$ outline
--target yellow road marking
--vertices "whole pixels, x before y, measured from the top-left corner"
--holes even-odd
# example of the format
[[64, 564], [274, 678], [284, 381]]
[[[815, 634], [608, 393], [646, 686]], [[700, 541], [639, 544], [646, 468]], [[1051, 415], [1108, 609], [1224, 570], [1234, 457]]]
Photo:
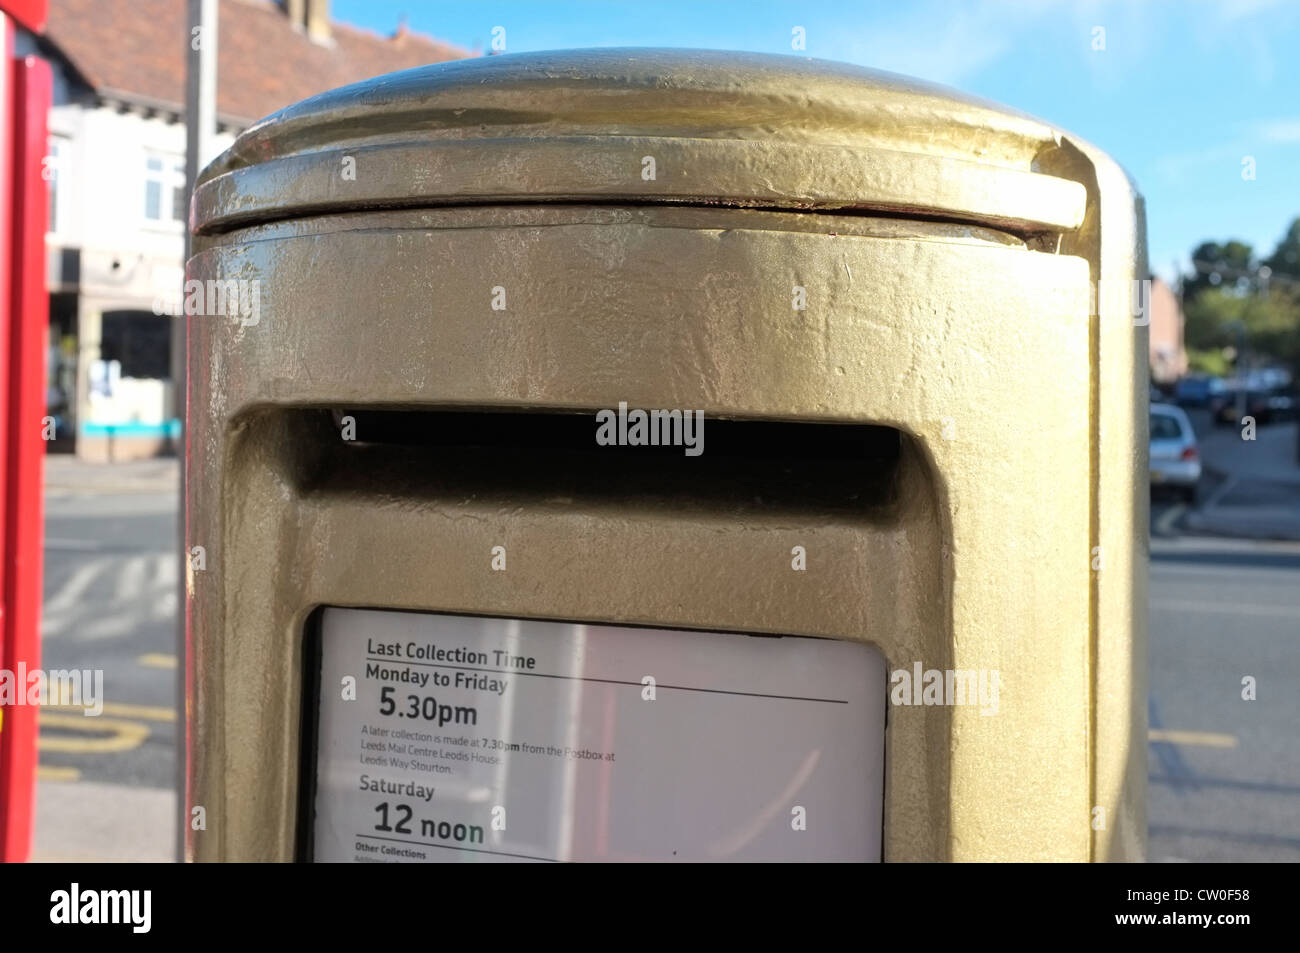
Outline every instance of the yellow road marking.
[[1226, 734], [1207, 732], [1151, 729], [1149, 733], [1149, 742], [1165, 742], [1174, 744], [1193, 745], [1221, 748], [1233, 748], [1237, 746], [1238, 740], [1235, 736]]
[[61, 781], [76, 781], [80, 779], [81, 773], [79, 769], [71, 767], [42, 765], [37, 766], [37, 780]]
[[[106, 703], [102, 704], [102, 714], [110, 716], [148, 721], [171, 722], [177, 720], [174, 708], [161, 706], [148, 706], [120, 703]], [[44, 705], [42, 711], [69, 712], [81, 713], [85, 710], [85, 706], [65, 705]]]
[[149, 734], [149, 727], [141, 722], [68, 714], [51, 713], [47, 709], [40, 712], [40, 726], [45, 727], [55, 727], [93, 734], [104, 734], [108, 737], [76, 737], [39, 735], [38, 740], [38, 750], [83, 754], [112, 753], [132, 750], [140, 746]]
[[138, 665], [145, 667], [167, 669], [176, 669], [178, 662], [176, 655], [157, 653], [148, 653], [138, 657], [136, 661]]

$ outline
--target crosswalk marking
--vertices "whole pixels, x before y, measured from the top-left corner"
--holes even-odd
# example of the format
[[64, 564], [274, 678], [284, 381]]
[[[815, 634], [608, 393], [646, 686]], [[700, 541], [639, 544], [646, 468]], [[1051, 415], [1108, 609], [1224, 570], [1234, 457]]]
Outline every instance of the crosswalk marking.
[[99, 575], [112, 563], [108, 559], [95, 559], [77, 568], [56, 594], [45, 603], [44, 610], [46, 615], [53, 615], [74, 608], [86, 591]]
[[143, 619], [165, 621], [175, 618], [178, 606], [179, 560], [166, 551], [122, 556], [100, 555], [77, 560], [78, 565], [45, 602], [42, 621], [42, 634], [46, 636], [69, 634], [82, 639], [103, 639], [129, 635]]
[[122, 562], [118, 571], [114, 595], [116, 600], [123, 601], [131, 601], [138, 600], [144, 593], [148, 577], [149, 559], [143, 556], [133, 556]]
[[156, 588], [177, 586], [179, 581], [178, 566], [178, 558], [169, 553], [160, 553], [153, 556], [154, 563], [153, 583]]

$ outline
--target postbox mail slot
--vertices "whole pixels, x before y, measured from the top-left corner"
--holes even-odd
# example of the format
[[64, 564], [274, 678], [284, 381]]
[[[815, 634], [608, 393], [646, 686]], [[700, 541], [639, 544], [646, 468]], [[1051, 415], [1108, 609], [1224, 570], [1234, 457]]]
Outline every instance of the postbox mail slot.
[[634, 502], [735, 514], [749, 508], [841, 518], [886, 517], [900, 492], [900, 464], [905, 437], [893, 428], [871, 425], [707, 418], [685, 444], [599, 444], [594, 413], [424, 410], [288, 409], [268, 412], [277, 423], [261, 420], [258, 426], [279, 426], [298, 439], [279, 443], [283, 466], [303, 491], [321, 494], [360, 493], [373, 498], [444, 499], [497, 497], [513, 505], [566, 499], [575, 507]]
[[310, 819], [307, 852], [314, 860], [396, 862], [610, 860], [793, 860], [876, 861], [881, 857], [886, 675], [882, 654], [866, 643], [327, 607], [321, 614], [312, 660], [319, 668], [315, 731], [305, 748], [304, 817]]

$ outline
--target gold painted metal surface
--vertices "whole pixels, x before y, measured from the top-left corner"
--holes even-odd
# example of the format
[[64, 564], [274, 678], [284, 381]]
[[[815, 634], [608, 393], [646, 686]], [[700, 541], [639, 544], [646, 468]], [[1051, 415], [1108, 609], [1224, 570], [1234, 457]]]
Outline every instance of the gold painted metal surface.
[[[493, 57], [407, 71], [329, 92], [287, 108], [250, 128], [201, 176], [194, 203], [194, 224], [202, 231], [222, 230], [248, 221], [372, 206], [627, 200], [796, 209], [875, 209], [1004, 224], [1025, 232], [1056, 232], [1079, 225], [1084, 212], [1084, 190], [1077, 181], [1041, 174], [1035, 165], [1055, 144], [1055, 130], [1036, 120], [903, 77], [824, 61], [706, 51], [596, 50]], [[355, 179], [341, 175], [345, 159], [355, 163]], [[644, 176], [644, 158], [655, 160], [654, 178]]]
[[[207, 173], [195, 201], [196, 249], [188, 276], [261, 281], [260, 320], [190, 317], [187, 542], [207, 549], [207, 569], [187, 579], [189, 801], [207, 809], [207, 831], [187, 831], [187, 856], [199, 860], [286, 860], [294, 857], [305, 619], [323, 604], [800, 634], [873, 641], [895, 668], [997, 669], [1002, 675], [999, 715], [963, 707], [891, 707], [887, 736], [885, 859], [1141, 859], [1145, 837], [1145, 409], [1145, 334], [1107, 293], [1090, 315], [1090, 281], [1125, 283], [1145, 271], [1141, 208], [1123, 172], [1089, 146], [1037, 121], [881, 73], [786, 58], [644, 51], [496, 57], [398, 74], [301, 103], [249, 130]], [[475, 494], [457, 484], [458, 462], [343, 444], [323, 408], [542, 409], [589, 414], [616, 405], [702, 409], [707, 417], [876, 423], [905, 435], [892, 495], [851, 514], [665, 499], [596, 500], [538, 492], [528, 459]], [[638, 152], [647, 141], [672, 159], [672, 174], [645, 191]], [[510, 571], [489, 571], [491, 546], [508, 546]], [[334, 179], [343, 154], [357, 157], [357, 180]], [[808, 548], [808, 572], [789, 571], [791, 546]], [[507, 288], [508, 310], [491, 310], [492, 287]], [[791, 309], [794, 285], [807, 289], [807, 311]], [[612, 158], [631, 148], [627, 183]]]

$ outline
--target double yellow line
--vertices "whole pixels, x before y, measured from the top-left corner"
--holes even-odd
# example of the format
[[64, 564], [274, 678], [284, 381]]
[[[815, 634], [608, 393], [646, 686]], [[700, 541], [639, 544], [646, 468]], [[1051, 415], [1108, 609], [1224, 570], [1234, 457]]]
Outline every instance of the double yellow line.
[[[169, 707], [111, 703], [103, 703], [101, 716], [86, 716], [84, 706], [48, 705], [41, 708], [38, 719], [41, 728], [63, 729], [77, 734], [38, 735], [38, 749], [42, 752], [57, 752], [67, 754], [100, 754], [126, 752], [139, 747], [150, 735], [149, 722], [171, 723], [176, 720], [175, 710]], [[80, 777], [80, 770], [70, 767], [39, 765], [38, 777], [45, 780], [73, 781]]]
[[[176, 721], [176, 710], [168, 706], [149, 706], [119, 703], [104, 703], [98, 716], [87, 716], [85, 706], [63, 704], [67, 699], [59, 698], [52, 704], [42, 706], [38, 716], [40, 727], [59, 729], [72, 734], [38, 735], [38, 751], [70, 754], [100, 754], [125, 752], [139, 747], [150, 735], [149, 722], [172, 723]], [[78, 780], [81, 771], [74, 767], [39, 765], [38, 778], [49, 780]], [[158, 653], [151, 653], [138, 657], [137, 664], [150, 668], [176, 668], [177, 657]]]
[[41, 734], [38, 739], [38, 750], [77, 754], [97, 754], [127, 751], [139, 747], [151, 733], [147, 721], [172, 722], [176, 719], [173, 708], [104, 703], [101, 716], [91, 717], [84, 714], [85, 709], [79, 706], [61, 705], [42, 706], [39, 716], [39, 724], [43, 727], [59, 728], [82, 733], [92, 737]]

